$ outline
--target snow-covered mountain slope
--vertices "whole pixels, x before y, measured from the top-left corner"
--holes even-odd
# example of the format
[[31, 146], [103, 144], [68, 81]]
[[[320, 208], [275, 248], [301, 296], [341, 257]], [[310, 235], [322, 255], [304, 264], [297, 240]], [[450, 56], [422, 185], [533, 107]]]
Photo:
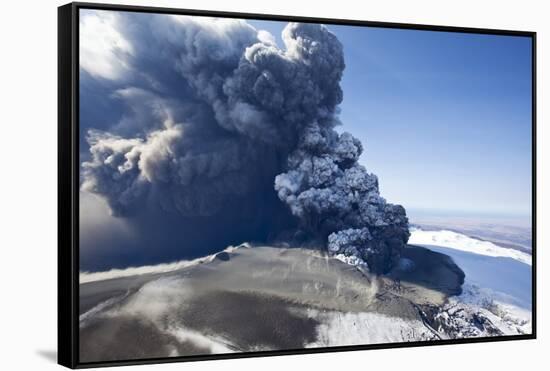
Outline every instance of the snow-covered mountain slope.
[[[532, 288], [530, 255], [458, 233], [445, 230], [426, 231], [413, 228], [411, 238], [398, 266], [386, 275], [372, 275], [365, 262], [340, 256], [330, 257], [320, 251], [308, 249], [242, 245], [228, 248], [219, 253], [191, 261], [94, 273], [80, 272], [80, 339], [95, 350], [88, 359], [102, 359], [106, 353], [125, 358], [134, 349], [162, 349], [162, 356], [317, 347], [473, 338], [531, 333]], [[144, 343], [141, 333], [156, 333], [165, 343], [159, 344], [154, 337]], [[97, 341], [104, 338], [113, 339], [112, 343]], [[137, 340], [121, 342], [118, 338]]]
[[530, 254], [513, 249], [499, 246], [494, 243], [470, 237], [466, 235], [447, 230], [431, 231], [427, 231], [415, 228], [411, 230], [411, 236], [409, 240], [409, 244], [415, 245], [447, 247], [447, 248], [469, 252], [479, 255], [498, 257], [508, 257], [526, 264], [531, 265], [532, 258]]
[[464, 272], [466, 276], [462, 294], [451, 298], [438, 316], [438, 325], [450, 332], [473, 331], [473, 333], [463, 333], [461, 337], [498, 335], [499, 334], [484, 333], [464, 324], [475, 318], [481, 318], [490, 321], [502, 334], [509, 335], [531, 333], [532, 292], [532, 278], [531, 255], [515, 250], [499, 246], [493, 243], [476, 239], [462, 234], [445, 230], [437, 231], [426, 231], [419, 229], [412, 229], [409, 244], [414, 245], [419, 245], [450, 256]]
[[310, 310], [309, 315], [313, 318], [317, 318], [321, 320], [321, 324], [317, 329], [317, 340], [305, 346], [310, 348], [321, 347], [390, 343], [417, 341], [434, 340], [439, 338], [420, 320], [405, 319], [376, 313], [361, 312], [357, 313], [351, 312], [344, 312], [326, 311], [322, 313], [316, 310]]

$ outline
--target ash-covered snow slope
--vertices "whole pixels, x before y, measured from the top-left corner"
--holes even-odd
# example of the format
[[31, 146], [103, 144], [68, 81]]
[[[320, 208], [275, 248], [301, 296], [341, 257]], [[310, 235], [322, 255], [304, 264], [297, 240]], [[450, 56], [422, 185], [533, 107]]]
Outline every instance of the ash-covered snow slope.
[[469, 311], [480, 311], [495, 324], [497, 328], [505, 334], [522, 334], [531, 332], [532, 292], [532, 263], [531, 255], [513, 249], [502, 247], [490, 242], [477, 239], [458, 233], [446, 230], [434, 231], [426, 231], [419, 229], [412, 229], [409, 245], [419, 245], [450, 256], [466, 275], [462, 294], [451, 299], [446, 309], [454, 311], [458, 308]]

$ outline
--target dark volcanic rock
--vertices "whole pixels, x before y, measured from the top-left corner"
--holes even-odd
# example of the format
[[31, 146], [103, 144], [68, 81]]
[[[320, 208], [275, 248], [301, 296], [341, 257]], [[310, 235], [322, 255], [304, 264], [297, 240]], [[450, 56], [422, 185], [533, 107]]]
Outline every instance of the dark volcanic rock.
[[227, 252], [223, 251], [225, 252], [221, 252], [215, 255], [215, 258], [222, 261], [228, 261], [230, 260], [230, 256]]
[[449, 256], [422, 247], [414, 246], [408, 246], [402, 250], [402, 258], [412, 261], [414, 265], [413, 269], [403, 270], [398, 267], [389, 272], [388, 277], [398, 281], [409, 282], [423, 287], [441, 292], [449, 296], [458, 295], [462, 294], [462, 287], [465, 277], [464, 273]]

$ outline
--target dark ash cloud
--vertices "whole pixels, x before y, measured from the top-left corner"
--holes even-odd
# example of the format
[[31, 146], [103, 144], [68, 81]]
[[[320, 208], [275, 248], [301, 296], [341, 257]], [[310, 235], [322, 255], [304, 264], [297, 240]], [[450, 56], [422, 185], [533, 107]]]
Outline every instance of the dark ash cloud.
[[[121, 112], [112, 123], [113, 113], [108, 113], [83, 126], [90, 150], [82, 165], [81, 190], [99, 195], [106, 200], [113, 214], [127, 220], [138, 234], [135, 257], [129, 256], [114, 265], [140, 264], [144, 256], [148, 263], [201, 255], [244, 241], [267, 241], [284, 238], [293, 242], [312, 240], [328, 245], [330, 253], [358, 257], [367, 262], [371, 270], [382, 273], [392, 266], [408, 238], [408, 225], [404, 208], [387, 203], [378, 193], [378, 179], [357, 162], [363, 150], [361, 143], [349, 133], [338, 134], [334, 129], [338, 124], [338, 106], [343, 98], [340, 82], [345, 65], [342, 45], [325, 26], [291, 23], [283, 30], [284, 49], [279, 49], [265, 34], [238, 20], [144, 14], [93, 12], [85, 16], [103, 18], [118, 36], [106, 53], [88, 54], [88, 58], [117, 58], [116, 69], [93, 70], [104, 63], [88, 63], [81, 66], [89, 81], [88, 90], [95, 86], [94, 102], [105, 96], [103, 106], [115, 105]], [[84, 269], [95, 270], [107, 267], [83, 262]]]

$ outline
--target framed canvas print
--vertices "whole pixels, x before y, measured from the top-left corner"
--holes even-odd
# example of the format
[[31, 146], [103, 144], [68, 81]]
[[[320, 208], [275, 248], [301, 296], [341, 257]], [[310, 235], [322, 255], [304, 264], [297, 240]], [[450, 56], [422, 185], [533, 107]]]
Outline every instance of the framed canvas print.
[[523, 339], [536, 337], [535, 32], [467, 28], [80, 3], [59, 7], [59, 210], [59, 319], [59, 363], [72, 368]]

